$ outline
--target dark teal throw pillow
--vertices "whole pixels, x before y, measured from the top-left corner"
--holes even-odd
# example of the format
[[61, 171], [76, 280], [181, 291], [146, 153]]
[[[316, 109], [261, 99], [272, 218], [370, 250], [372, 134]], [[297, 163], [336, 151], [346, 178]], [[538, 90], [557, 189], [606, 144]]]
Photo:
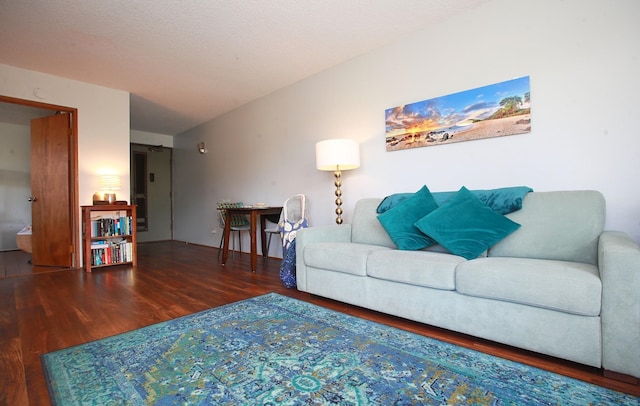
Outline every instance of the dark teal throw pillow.
[[389, 210], [415, 194], [416, 193], [396, 193], [385, 197], [381, 202], [376, 209], [377, 213], [381, 214]]
[[[481, 190], [471, 190], [471, 192], [479, 198], [484, 203], [500, 214], [507, 214], [521, 209], [523, 200], [527, 193], [532, 192], [532, 188], [524, 186], [514, 186], [495, 189]], [[413, 195], [413, 193], [395, 193], [384, 198], [377, 208], [377, 213], [381, 214]], [[443, 204], [457, 193], [456, 191], [446, 191], [444, 192], [432, 192], [432, 195], [439, 206]]]
[[470, 260], [476, 258], [483, 252], [519, 228], [519, 224], [494, 211], [463, 186], [454, 196], [436, 210], [426, 215], [415, 223], [418, 229], [439, 243], [452, 253]]
[[427, 187], [423, 186], [419, 191], [382, 214], [378, 215], [378, 219], [389, 235], [392, 240], [400, 250], [419, 250], [435, 244], [435, 241], [424, 234], [414, 225], [415, 222], [434, 210], [439, 208]]

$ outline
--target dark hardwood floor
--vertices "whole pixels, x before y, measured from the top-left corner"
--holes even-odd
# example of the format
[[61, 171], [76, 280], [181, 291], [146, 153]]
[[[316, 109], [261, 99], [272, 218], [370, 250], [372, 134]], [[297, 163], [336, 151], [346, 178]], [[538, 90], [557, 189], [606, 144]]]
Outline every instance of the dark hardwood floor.
[[128, 266], [104, 268], [87, 273], [81, 270], [62, 270], [54, 272], [30, 271], [27, 266], [22, 268], [22, 276], [12, 271], [0, 280], [0, 405], [49, 405], [50, 402], [40, 359], [41, 354], [98, 339], [269, 292], [275, 292], [347, 313], [545, 369], [613, 389], [640, 396], [640, 386], [636, 383], [624, 382], [605, 377], [600, 370], [570, 363], [404, 320], [318, 297], [283, 287], [279, 279], [279, 260], [271, 259], [266, 267], [260, 262], [256, 273], [249, 272], [249, 254], [236, 255], [224, 268], [217, 261], [217, 249], [177, 242], [140, 243], [138, 267], [134, 269]]
[[31, 262], [31, 254], [20, 250], [13, 250], [11, 251], [6, 251], [0, 252], [0, 279], [10, 277], [31, 274], [59, 271], [62, 268], [58, 267], [32, 266]]

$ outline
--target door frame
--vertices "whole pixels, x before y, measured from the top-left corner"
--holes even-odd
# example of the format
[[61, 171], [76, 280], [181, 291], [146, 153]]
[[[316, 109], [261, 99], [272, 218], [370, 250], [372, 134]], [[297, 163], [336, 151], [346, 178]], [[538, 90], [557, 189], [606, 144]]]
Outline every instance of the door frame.
[[69, 183], [69, 200], [73, 206], [71, 212], [71, 230], [73, 250], [72, 257], [72, 268], [80, 268], [80, 239], [79, 218], [80, 214], [79, 210], [78, 187], [78, 117], [77, 108], [74, 108], [46, 103], [0, 95], [0, 102], [15, 104], [42, 109], [52, 110], [52, 113], [56, 111], [61, 111], [71, 114], [71, 134], [70, 138], [71, 142], [70, 149], [69, 170], [70, 176]]
[[[145, 154], [145, 191], [146, 205], [147, 229], [143, 231], [139, 229], [137, 240], [139, 244], [142, 239], [143, 242], [156, 241], [165, 241], [167, 238], [158, 239], [159, 234], [165, 235], [168, 232], [168, 240], [173, 240], [174, 234], [173, 197], [173, 147], [158, 145], [153, 145], [131, 142], [130, 145], [130, 158], [131, 168], [130, 172], [131, 180], [131, 200], [132, 204], [137, 204], [136, 197], [133, 193], [135, 183], [134, 174], [134, 168], [135, 162], [133, 158], [136, 153]], [[159, 173], [163, 176], [166, 169], [168, 177], [167, 189], [161, 188], [162, 192], [166, 191], [168, 194], [159, 199], [158, 192], [159, 186], [152, 186], [152, 182], [151, 177]], [[159, 222], [159, 217], [158, 206], [165, 208], [165, 202], [167, 211], [162, 210], [162, 216], [167, 222]], [[162, 159], [155, 159], [156, 152], [161, 152]], [[159, 231], [158, 224], [167, 225]], [[148, 227], [151, 220], [156, 226]], [[165, 160], [165, 153], [168, 153], [168, 161]], [[154, 181], [161, 181], [159, 178]], [[164, 218], [165, 214], [168, 218]]]

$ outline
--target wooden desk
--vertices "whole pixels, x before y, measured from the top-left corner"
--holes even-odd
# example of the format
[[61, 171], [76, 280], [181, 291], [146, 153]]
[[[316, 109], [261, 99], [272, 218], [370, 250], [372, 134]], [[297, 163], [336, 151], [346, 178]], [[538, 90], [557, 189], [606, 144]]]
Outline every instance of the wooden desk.
[[[251, 271], [255, 273], [257, 265], [257, 236], [256, 229], [258, 225], [258, 218], [260, 219], [261, 241], [263, 256], [268, 254], [266, 251], [266, 234], [264, 230], [266, 224], [266, 220], [265, 216], [269, 215], [280, 214], [282, 210], [282, 207], [269, 206], [259, 207], [254, 206], [252, 207], [225, 208], [227, 220], [233, 215], [247, 215], [250, 221], [251, 257]], [[230, 234], [230, 221], [225, 221], [224, 236], [223, 234], [224, 242], [222, 254], [222, 265], [225, 265], [228, 257]]]

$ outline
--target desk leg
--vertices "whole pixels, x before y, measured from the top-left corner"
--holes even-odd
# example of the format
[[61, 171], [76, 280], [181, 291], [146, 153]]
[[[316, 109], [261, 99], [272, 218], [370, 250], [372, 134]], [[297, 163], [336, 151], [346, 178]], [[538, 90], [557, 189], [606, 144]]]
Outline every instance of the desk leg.
[[256, 273], [257, 263], [257, 235], [256, 231], [257, 221], [257, 214], [256, 210], [251, 210], [250, 217], [250, 226], [251, 248], [250, 254], [251, 256], [251, 271]]
[[222, 255], [222, 265], [225, 266], [228, 257], [228, 253], [230, 234], [230, 223], [229, 221], [225, 221], [225, 225], [223, 233], [223, 237], [224, 241]]

